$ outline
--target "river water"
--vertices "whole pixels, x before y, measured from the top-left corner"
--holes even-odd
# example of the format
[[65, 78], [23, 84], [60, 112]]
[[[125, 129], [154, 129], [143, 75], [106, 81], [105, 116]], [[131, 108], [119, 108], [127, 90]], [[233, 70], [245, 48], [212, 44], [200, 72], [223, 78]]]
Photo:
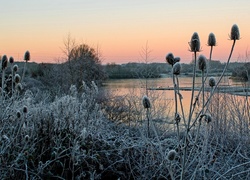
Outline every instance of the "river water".
[[[163, 127], [162, 124], [164, 124], [164, 128], [170, 129], [173, 128], [174, 121], [175, 107], [175, 99], [174, 90], [145, 90], [148, 88], [159, 88], [163, 89], [167, 87], [173, 87], [173, 79], [170, 77], [164, 77], [166, 78], [148, 79], [129, 79], [109, 80], [104, 83], [105, 87], [115, 98], [113, 104], [116, 108], [112, 109], [123, 109], [120, 107], [126, 107], [124, 111], [122, 110], [118, 110], [117, 114], [121, 114], [125, 112], [127, 118], [136, 119], [137, 123], [146, 119], [145, 110], [142, 104], [142, 97], [146, 94], [149, 98], [151, 103], [151, 107], [150, 111], [151, 115], [151, 119], [161, 127]], [[215, 93], [212, 101], [210, 106], [212, 111], [208, 111], [215, 116], [218, 116], [220, 110], [230, 113], [232, 109], [239, 107], [246, 102], [246, 96], [241, 96], [233, 95], [225, 93]], [[184, 117], [188, 118], [190, 107], [191, 91], [179, 90], [182, 97], [182, 105], [184, 113]], [[230, 88], [239, 87], [243, 87], [245, 83], [237, 82], [232, 80], [226, 77], [221, 80], [220, 86], [226, 86]], [[192, 77], [179, 77], [179, 87], [192, 87]], [[197, 107], [194, 111], [194, 117], [200, 112], [202, 105], [201, 95], [196, 106]], [[201, 86], [201, 78], [196, 78], [196, 82], [195, 87], [200, 88]], [[183, 115], [181, 109], [179, 98], [177, 95], [178, 103], [178, 113]], [[125, 122], [123, 121], [129, 122], [126, 120], [126, 116], [121, 116], [119, 121]], [[211, 93], [209, 91], [204, 94], [207, 99]], [[194, 91], [195, 97], [198, 93], [198, 91]], [[207, 83], [205, 87], [208, 87]], [[249, 82], [248, 87], [249, 89]]]
[[[135, 101], [139, 104], [141, 103], [141, 100], [144, 95], [147, 95], [152, 102], [152, 106], [161, 111], [166, 112], [161, 116], [166, 116], [173, 115], [174, 111], [174, 90], [146, 90], [146, 87], [151, 88], [158, 88], [173, 87], [173, 79], [170, 77], [164, 77], [166, 78], [144, 79], [129, 79], [109, 80], [104, 83], [106, 89], [107, 89], [115, 95], [125, 99], [129, 98]], [[191, 91], [180, 91], [181, 96], [183, 97], [182, 102], [185, 113], [189, 111], [191, 95]], [[233, 81], [228, 77], [224, 77], [219, 85], [234, 87], [239, 87], [243, 86], [243, 82], [237, 82]], [[179, 77], [179, 87], [192, 87], [192, 77]], [[201, 87], [201, 77], [197, 77], [195, 87]], [[195, 91], [195, 95], [197, 95], [198, 91]], [[178, 110], [180, 107], [178, 104]]]

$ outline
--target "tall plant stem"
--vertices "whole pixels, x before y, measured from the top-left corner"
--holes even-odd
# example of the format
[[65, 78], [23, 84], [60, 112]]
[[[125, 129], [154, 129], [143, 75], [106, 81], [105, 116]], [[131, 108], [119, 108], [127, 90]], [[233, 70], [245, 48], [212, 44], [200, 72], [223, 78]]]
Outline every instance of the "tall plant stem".
[[178, 109], [177, 92], [178, 90], [177, 91], [177, 87], [178, 89], [175, 79], [177, 79], [177, 75], [176, 78], [174, 74], [173, 77], [174, 90], [175, 98], [175, 113], [174, 120], [176, 124], [177, 128], [177, 134], [179, 143], [180, 143], [180, 139], [179, 124]]
[[[210, 96], [204, 105], [206, 108], [205, 112], [204, 113], [206, 113], [206, 111], [207, 111], [213, 95], [214, 95], [215, 91], [218, 87], [218, 86], [222, 79], [226, 71], [230, 61], [233, 51], [235, 46], [236, 40], [233, 40], [233, 44], [231, 50], [226, 64], [220, 77], [217, 82], [215, 86], [212, 90]], [[192, 123], [193, 124], [189, 127], [192, 128], [196, 122], [198, 118], [201, 114], [202, 112], [200, 111], [197, 117], [196, 116], [196, 120]]]
[[213, 89], [211, 93], [211, 96], [210, 97], [205, 104], [205, 106], [207, 106], [205, 113], [208, 109], [208, 106], [210, 102], [210, 98], [211, 98], [215, 92], [215, 91], [218, 87], [219, 84], [224, 76], [225, 73], [229, 64], [233, 51], [235, 46], [236, 40], [233, 40], [233, 44], [231, 50], [226, 64], [220, 77], [218, 80], [218, 81]]
[[183, 98], [179, 91], [179, 79], [177, 75], [176, 79], [177, 85], [177, 91], [179, 92], [177, 92], [179, 96], [179, 100], [182, 114], [184, 125], [186, 128], [187, 126], [185, 116], [184, 110], [183, 106], [182, 99]]
[[146, 109], [147, 123], [147, 136], [149, 139], [149, 108]]
[[189, 112], [188, 123], [186, 129], [185, 137], [184, 142], [184, 151], [182, 167], [181, 176], [181, 180], [182, 180], [185, 172], [186, 161], [187, 153], [187, 145], [188, 147], [187, 142], [188, 134], [190, 129], [189, 127], [191, 122], [192, 116], [192, 111], [194, 95], [195, 82], [196, 72], [196, 59], [197, 53], [198, 52], [194, 51], [194, 57], [195, 55], [193, 70], [193, 74], [192, 91], [190, 103], [190, 108]]
[[177, 86], [175, 80], [175, 75], [173, 75], [173, 81], [174, 89], [174, 93], [175, 107], [175, 119], [177, 114], [178, 113], [178, 109], [177, 98]]
[[188, 128], [187, 132], [189, 131], [189, 127], [191, 122], [192, 117], [193, 101], [194, 97], [194, 93], [195, 89], [194, 91], [195, 86], [196, 74], [196, 65], [197, 53], [195, 50], [194, 54], [195, 58], [194, 60], [193, 73], [192, 89], [192, 91], [190, 103], [190, 108], [189, 113], [188, 124], [187, 128]]
[[205, 92], [204, 87], [205, 89], [204, 84], [205, 86], [204, 75], [204, 71], [202, 71], [202, 115], [204, 113], [205, 103]]
[[[206, 76], [204, 80], [204, 84], [206, 82], [210, 69], [210, 65], [212, 57], [213, 47], [214, 46], [211, 46], [210, 51], [209, 59], [206, 71]], [[193, 104], [193, 108], [191, 114], [193, 114], [195, 107], [199, 98], [200, 94], [201, 93], [203, 88], [201, 87], [198, 92], [197, 97], [195, 100], [195, 102]]]

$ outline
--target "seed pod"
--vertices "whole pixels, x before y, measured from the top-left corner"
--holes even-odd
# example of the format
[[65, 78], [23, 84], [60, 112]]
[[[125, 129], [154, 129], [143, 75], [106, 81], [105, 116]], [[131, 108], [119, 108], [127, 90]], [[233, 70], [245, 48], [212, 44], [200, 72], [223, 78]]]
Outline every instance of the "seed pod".
[[21, 92], [23, 88], [22, 89], [22, 84], [20, 83], [19, 82], [16, 86], [16, 90], [19, 92]]
[[181, 66], [180, 62], [178, 62], [174, 64], [173, 69], [173, 74], [175, 75], [179, 75], [181, 70]]
[[12, 56], [9, 58], [9, 61], [12, 65], [14, 62], [14, 58]]
[[171, 65], [173, 66], [174, 62], [174, 55], [172, 53], [168, 53], [166, 57], [166, 61]]
[[177, 154], [175, 150], [170, 150], [167, 155], [167, 158], [169, 161], [173, 161], [175, 159], [176, 155]]
[[208, 39], [208, 46], [216, 46], [216, 39], [214, 34], [212, 33], [210, 33]]
[[19, 110], [17, 113], [17, 118], [20, 118], [21, 116], [21, 114]]
[[28, 51], [26, 51], [24, 55], [24, 59], [25, 61], [29, 61], [30, 59], [30, 52]]
[[146, 109], [151, 108], [151, 104], [149, 98], [147, 96], [143, 96], [143, 100], [142, 98], [144, 108]]
[[8, 59], [6, 55], [3, 55], [2, 60], [2, 70], [6, 69], [7, 67], [7, 65]]
[[206, 57], [204, 55], [200, 55], [198, 59], [198, 66], [201, 71], [204, 71], [206, 68]]
[[174, 64], [178, 62], [180, 62], [180, 57], [175, 57], [174, 60]]
[[21, 78], [19, 74], [16, 74], [14, 77], [14, 82], [17, 84], [20, 82]]
[[210, 77], [209, 80], [209, 85], [210, 87], [214, 87], [216, 83], [216, 81], [214, 77]]
[[28, 142], [29, 140], [29, 135], [25, 135], [25, 141]]
[[16, 72], [17, 72], [18, 68], [18, 65], [16, 63], [13, 67], [13, 71]]
[[233, 40], [239, 40], [240, 39], [240, 35], [238, 26], [235, 24], [234, 24], [231, 29], [230, 39]]
[[190, 47], [190, 51], [193, 52], [199, 52], [200, 50], [200, 41], [199, 36], [197, 32], [194, 32], [191, 38], [191, 41], [189, 43]]
[[28, 110], [27, 106], [24, 106], [23, 109], [23, 113], [27, 113], [28, 111]]

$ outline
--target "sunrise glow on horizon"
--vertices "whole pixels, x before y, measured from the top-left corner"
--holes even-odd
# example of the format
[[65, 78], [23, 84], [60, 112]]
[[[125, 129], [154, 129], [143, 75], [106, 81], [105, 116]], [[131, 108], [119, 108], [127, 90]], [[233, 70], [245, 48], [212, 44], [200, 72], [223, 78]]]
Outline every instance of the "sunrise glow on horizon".
[[248, 47], [250, 44], [250, 0], [227, 0], [217, 1], [213, 0], [207, 1], [193, 0], [189, 1], [183, 0], [107, 0], [103, 1], [91, 0], [74, 0], [70, 1], [62, 0], [24, 0], [22, 1], [17, 0], [5, 1], [1, 3], [0, 20], [1, 29], [0, 40], [0, 55], [12, 56], [17, 60], [22, 60], [25, 51], [29, 50], [31, 54], [31, 60], [35, 62], [59, 62], [64, 56], [62, 52], [63, 44], [63, 40], [70, 34], [75, 39], [77, 43], [85, 43], [94, 48], [100, 48], [102, 61], [103, 64], [110, 63], [144, 62], [140, 54], [147, 44], [151, 52], [150, 57], [151, 62], [165, 62], [165, 57], [167, 53], [172, 52], [175, 56], [179, 56], [183, 62], [187, 63], [192, 60], [192, 53], [188, 51], [189, 47], [188, 43], [190, 40], [193, 32], [197, 32], [200, 38], [202, 50], [201, 54], [209, 57], [209, 47], [206, 46], [209, 33], [212, 32], [216, 35], [217, 45], [214, 49], [213, 55], [213, 59], [225, 62], [228, 57], [232, 43], [229, 39], [230, 30], [233, 24], [237, 24], [240, 30], [241, 39], [236, 44], [232, 59], [232, 61], [245, 60], [244, 56], [250, 51]]

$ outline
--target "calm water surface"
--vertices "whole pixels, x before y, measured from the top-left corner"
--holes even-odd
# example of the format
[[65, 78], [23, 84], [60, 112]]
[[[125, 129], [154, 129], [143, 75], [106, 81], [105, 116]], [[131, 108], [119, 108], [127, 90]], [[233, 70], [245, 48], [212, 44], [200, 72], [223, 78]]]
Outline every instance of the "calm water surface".
[[[115, 94], [116, 95], [120, 96], [124, 96], [133, 94], [138, 97], [141, 98], [148, 93], [148, 97], [151, 98], [159, 96], [161, 100], [160, 101], [155, 103], [161, 103], [165, 100], [170, 101], [173, 105], [174, 99], [174, 91], [172, 90], [149, 90], [147, 93], [145, 87], [152, 88], [156, 88], [173, 87], [173, 81], [171, 77], [167, 77], [165, 78], [146, 79], [125, 79], [113, 80], [109, 80], [105, 82], [105, 88], [109, 90]], [[185, 111], [189, 111], [191, 95], [191, 91], [180, 91], [180, 92], [183, 97], [184, 112]], [[191, 87], [192, 85], [192, 77], [179, 77], [179, 81], [180, 87]], [[228, 78], [229, 77], [224, 77], [221, 82], [220, 85], [227, 86], [242, 86], [242, 82], [235, 82]], [[201, 78], [197, 76], [195, 86], [197, 87], [201, 87]], [[173, 112], [175, 108], [171, 107], [171, 112]], [[199, 92], [195, 91], [195, 95]]]

